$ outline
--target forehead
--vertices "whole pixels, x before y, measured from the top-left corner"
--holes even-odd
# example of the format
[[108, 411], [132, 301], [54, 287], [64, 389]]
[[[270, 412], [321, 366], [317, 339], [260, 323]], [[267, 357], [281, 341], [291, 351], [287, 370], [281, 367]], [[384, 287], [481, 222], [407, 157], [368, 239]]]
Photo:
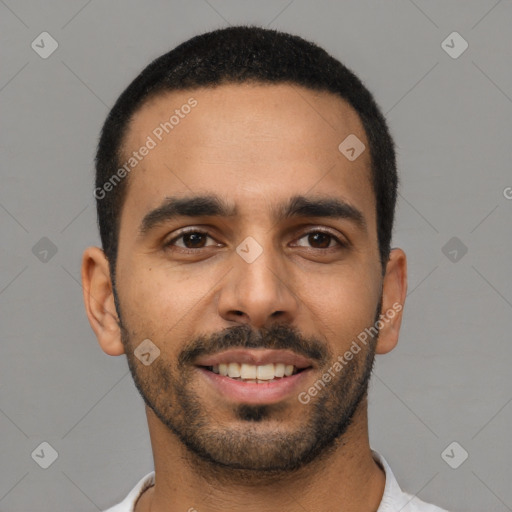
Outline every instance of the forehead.
[[[133, 116], [123, 146], [123, 163], [137, 157], [137, 163], [129, 173], [129, 183], [121, 220], [134, 223], [168, 196], [190, 195], [198, 192], [215, 193], [229, 199], [229, 203], [242, 203], [249, 213], [258, 214], [271, 200], [280, 201], [288, 197], [309, 192], [338, 196], [367, 212], [371, 225], [375, 201], [371, 184], [369, 147], [361, 120], [353, 108], [345, 101], [331, 93], [315, 91], [289, 84], [252, 84], [244, 83], [164, 93], [145, 103]], [[337, 148], [347, 137], [354, 135], [367, 147], [356, 160], [350, 161]]]

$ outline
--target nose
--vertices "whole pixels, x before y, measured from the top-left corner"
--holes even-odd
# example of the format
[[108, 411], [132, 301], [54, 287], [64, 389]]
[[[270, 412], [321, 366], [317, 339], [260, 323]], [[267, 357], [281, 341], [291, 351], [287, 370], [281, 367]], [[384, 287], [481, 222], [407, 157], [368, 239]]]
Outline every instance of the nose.
[[218, 304], [219, 314], [224, 320], [249, 324], [256, 329], [266, 327], [275, 322], [292, 324], [296, 319], [299, 306], [299, 301], [293, 290], [289, 271], [283, 261], [275, 251], [266, 247], [261, 254], [252, 262], [248, 262], [237, 253], [233, 253], [233, 263], [234, 267], [226, 276], [227, 280], [221, 290]]

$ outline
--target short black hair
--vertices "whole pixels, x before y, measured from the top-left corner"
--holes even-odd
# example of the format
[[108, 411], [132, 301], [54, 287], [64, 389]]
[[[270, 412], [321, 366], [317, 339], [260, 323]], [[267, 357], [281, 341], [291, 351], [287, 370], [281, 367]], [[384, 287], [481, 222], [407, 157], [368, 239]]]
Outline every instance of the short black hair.
[[213, 87], [224, 84], [250, 82], [273, 84], [286, 83], [305, 87], [317, 91], [331, 92], [345, 100], [359, 114], [368, 140], [371, 159], [371, 179], [376, 200], [376, 212], [380, 260], [384, 271], [389, 256], [398, 182], [394, 144], [385, 119], [371, 93], [351, 70], [314, 43], [295, 35], [251, 25], [243, 25], [214, 30], [194, 37], [154, 60], [140, 73], [122, 93], [108, 115], [102, 129], [95, 160], [96, 170], [95, 194], [101, 242], [114, 280], [121, 213], [127, 190], [127, 178], [121, 180], [106, 193], [98, 194], [119, 170], [125, 137], [132, 117], [149, 99], [169, 91], [190, 90], [201, 87]]

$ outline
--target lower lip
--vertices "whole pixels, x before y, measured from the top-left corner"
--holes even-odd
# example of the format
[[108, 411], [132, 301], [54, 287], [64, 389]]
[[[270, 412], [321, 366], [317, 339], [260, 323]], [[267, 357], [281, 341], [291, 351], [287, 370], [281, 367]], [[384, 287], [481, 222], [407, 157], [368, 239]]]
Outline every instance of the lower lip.
[[218, 374], [208, 370], [203, 367], [198, 367], [199, 371], [218, 392], [230, 400], [237, 402], [243, 402], [253, 404], [267, 404], [276, 403], [288, 397], [294, 393], [296, 394], [305, 388], [305, 382], [311, 372], [312, 368], [305, 369], [299, 373], [264, 383], [254, 383], [237, 380]]

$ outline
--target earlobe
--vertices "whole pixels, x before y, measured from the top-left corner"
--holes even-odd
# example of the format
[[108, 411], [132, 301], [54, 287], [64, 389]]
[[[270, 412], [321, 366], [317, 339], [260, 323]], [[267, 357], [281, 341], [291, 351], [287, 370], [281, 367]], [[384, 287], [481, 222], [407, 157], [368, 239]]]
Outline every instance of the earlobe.
[[87, 315], [91, 326], [103, 351], [109, 355], [116, 356], [124, 353], [124, 347], [122, 343], [118, 316], [116, 310], [108, 261], [103, 251], [97, 247], [89, 247], [83, 252], [81, 272], [84, 302]]
[[379, 336], [376, 348], [376, 354], [384, 354], [390, 352], [396, 345], [398, 341], [407, 289], [407, 265], [406, 256], [403, 250], [396, 248], [391, 250], [389, 259], [386, 266], [386, 270], [383, 282], [382, 301], [382, 306], [379, 327]]

